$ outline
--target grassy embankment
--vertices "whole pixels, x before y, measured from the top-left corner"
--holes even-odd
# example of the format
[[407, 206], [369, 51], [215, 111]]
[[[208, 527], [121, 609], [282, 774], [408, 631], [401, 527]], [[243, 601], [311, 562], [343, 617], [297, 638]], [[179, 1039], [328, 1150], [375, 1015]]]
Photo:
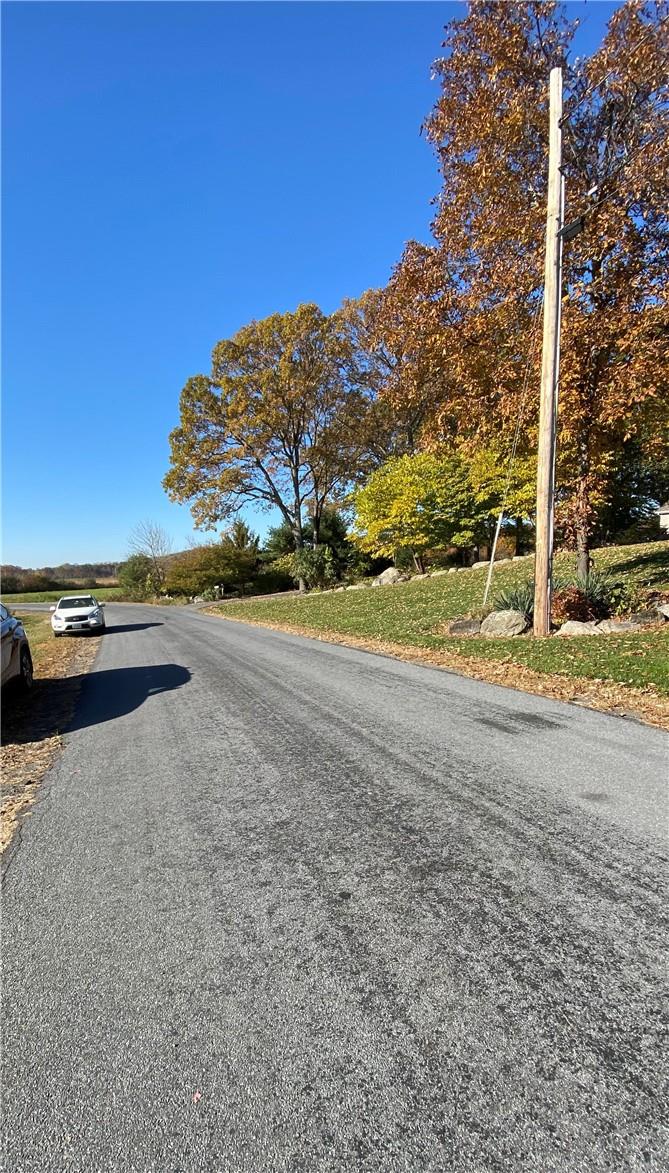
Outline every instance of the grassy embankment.
[[[241, 601], [212, 609], [226, 617], [355, 642], [424, 650], [446, 666], [481, 676], [475, 667], [506, 665], [505, 682], [525, 687], [520, 679], [514, 681], [513, 671], [597, 682], [614, 682], [627, 688], [646, 689], [669, 695], [669, 626], [627, 635], [535, 639], [531, 636], [509, 639], [453, 638], [441, 633], [447, 620], [481, 609], [487, 570], [481, 569], [409, 582], [392, 587], [341, 593], [312, 593], [308, 596]], [[594, 552], [595, 569], [609, 572], [614, 581], [669, 591], [669, 541], [633, 546], [604, 548]], [[532, 559], [500, 565], [495, 571], [490, 599], [510, 585], [525, 582], [532, 574]], [[556, 575], [573, 575], [574, 555], [560, 554], [555, 559]]]

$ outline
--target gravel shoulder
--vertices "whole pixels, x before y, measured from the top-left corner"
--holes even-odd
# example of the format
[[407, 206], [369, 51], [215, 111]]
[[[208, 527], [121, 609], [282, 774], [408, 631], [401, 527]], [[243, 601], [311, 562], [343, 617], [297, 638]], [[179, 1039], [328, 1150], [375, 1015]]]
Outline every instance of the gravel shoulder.
[[0, 750], [0, 766], [2, 777], [0, 816], [0, 853], [4, 853], [12, 841], [20, 821], [28, 812], [37, 795], [40, 780], [54, 763], [63, 746], [62, 734], [72, 717], [84, 675], [89, 671], [99, 649], [101, 636], [68, 637], [56, 640], [52, 636], [48, 615], [36, 614], [32, 608], [24, 614], [22, 608], [16, 607], [16, 614], [24, 620], [30, 644], [35, 676], [33, 688], [28, 696], [20, 695], [14, 686], [8, 686], [3, 697], [2, 743]]

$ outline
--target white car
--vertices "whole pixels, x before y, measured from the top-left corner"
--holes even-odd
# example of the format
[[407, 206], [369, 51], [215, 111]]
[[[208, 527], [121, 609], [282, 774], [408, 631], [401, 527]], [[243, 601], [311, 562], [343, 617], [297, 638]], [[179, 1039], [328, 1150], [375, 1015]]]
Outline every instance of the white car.
[[80, 595], [65, 596], [60, 599], [55, 607], [51, 607], [51, 625], [55, 637], [65, 633], [77, 631], [96, 631], [100, 633], [105, 629], [105, 620], [102, 608], [105, 604], [100, 604], [93, 595]]

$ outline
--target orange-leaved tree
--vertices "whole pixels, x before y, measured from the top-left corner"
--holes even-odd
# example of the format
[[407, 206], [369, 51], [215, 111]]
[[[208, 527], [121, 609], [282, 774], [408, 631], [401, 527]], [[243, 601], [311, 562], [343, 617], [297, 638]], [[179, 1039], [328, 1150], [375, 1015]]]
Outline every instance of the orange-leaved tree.
[[[579, 550], [579, 569], [586, 570], [598, 511], [607, 502], [619, 453], [631, 441], [646, 458], [658, 460], [667, 443], [667, 215], [663, 194], [669, 158], [666, 116], [667, 6], [631, 0], [614, 13], [602, 47], [588, 60], [567, 64], [574, 29], [560, 5], [533, 0], [503, 5], [486, 0], [471, 0], [466, 16], [445, 26], [445, 56], [434, 64], [441, 92], [424, 130], [438, 153], [442, 177], [431, 245], [409, 245], [385, 293], [379, 317], [387, 336], [394, 339], [399, 321], [405, 355], [414, 356], [433, 393], [421, 440], [435, 447], [454, 442], [473, 451], [493, 442], [508, 451], [521, 410], [520, 454], [527, 457], [536, 443], [540, 314], [542, 296], [548, 125], [548, 76], [551, 66], [564, 62], [567, 98], [564, 123], [567, 220], [583, 216], [581, 233], [565, 245], [561, 385], [558, 442], [558, 516], [564, 538]], [[387, 393], [396, 404], [415, 399], [415, 383], [405, 369], [401, 378], [389, 379]], [[526, 367], [532, 356], [526, 400], [522, 404]]]
[[189, 378], [180, 396], [180, 424], [171, 434], [171, 467], [163, 482], [171, 499], [189, 503], [197, 526], [211, 529], [220, 519], [231, 517], [244, 503], [254, 503], [263, 508], [277, 508], [293, 534], [296, 550], [303, 546], [303, 527], [307, 514], [311, 519], [316, 546], [323, 510], [346, 491], [359, 449], [357, 422], [366, 410], [364, 400], [346, 378], [342, 338], [335, 322], [313, 304], [304, 304], [293, 313], [277, 314], [243, 327], [230, 339], [219, 342], [213, 350], [211, 374]]

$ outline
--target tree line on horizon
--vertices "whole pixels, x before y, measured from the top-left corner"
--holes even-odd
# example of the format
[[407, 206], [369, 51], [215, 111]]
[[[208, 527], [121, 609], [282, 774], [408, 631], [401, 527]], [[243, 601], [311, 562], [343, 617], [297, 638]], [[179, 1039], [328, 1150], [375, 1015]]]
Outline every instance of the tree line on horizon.
[[170, 434], [171, 458], [164, 485], [171, 500], [190, 504], [196, 527], [208, 530], [232, 519], [243, 505], [277, 510], [292, 546], [294, 576], [305, 583], [309, 557], [318, 560], [324, 519], [339, 508], [348, 520], [347, 540], [364, 556], [396, 559], [408, 550], [418, 570], [431, 550], [470, 549], [488, 539], [501, 503], [519, 535], [532, 530], [535, 488], [548, 132], [548, 75], [552, 64], [565, 63], [564, 167], [568, 197], [567, 221], [578, 220], [581, 231], [565, 244], [557, 463], [556, 541], [577, 554], [578, 573], [588, 573], [592, 544], [653, 534], [652, 508], [669, 494], [669, 415], [666, 176], [669, 171], [667, 4], [629, 0], [613, 14], [601, 46], [590, 57], [567, 63], [575, 27], [561, 4], [529, 0], [511, 5], [472, 0], [464, 17], [446, 24], [442, 55], [433, 66], [441, 91], [422, 129], [437, 157], [441, 182], [429, 245], [410, 240], [384, 289], [367, 291], [328, 315], [312, 303], [250, 323], [214, 346], [210, 372], [190, 377], [180, 395], [180, 425]]
[[116, 579], [121, 562], [65, 563], [54, 566], [47, 566], [36, 568], [26, 568], [11, 564], [3, 564], [0, 568], [3, 593], [25, 593], [64, 589], [73, 586], [83, 586], [91, 589], [102, 581]]

